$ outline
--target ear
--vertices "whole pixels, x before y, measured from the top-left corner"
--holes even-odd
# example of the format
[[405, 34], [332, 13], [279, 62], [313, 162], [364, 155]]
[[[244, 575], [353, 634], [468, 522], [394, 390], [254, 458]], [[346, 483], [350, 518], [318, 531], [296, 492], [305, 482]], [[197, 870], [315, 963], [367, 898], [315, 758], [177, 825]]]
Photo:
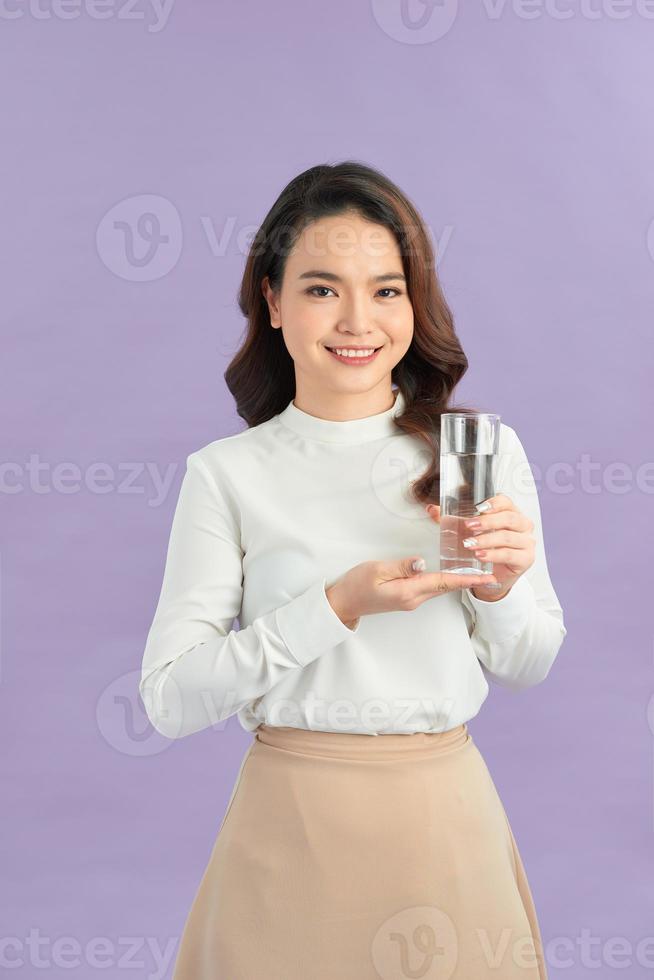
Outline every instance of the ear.
[[261, 283], [261, 289], [268, 306], [269, 314], [272, 327], [277, 329], [281, 327], [280, 316], [280, 308], [277, 296], [270, 286], [269, 277], [265, 276]]
[[425, 507], [429, 517], [437, 523], [441, 522], [440, 521], [440, 506], [435, 504], [430, 504]]

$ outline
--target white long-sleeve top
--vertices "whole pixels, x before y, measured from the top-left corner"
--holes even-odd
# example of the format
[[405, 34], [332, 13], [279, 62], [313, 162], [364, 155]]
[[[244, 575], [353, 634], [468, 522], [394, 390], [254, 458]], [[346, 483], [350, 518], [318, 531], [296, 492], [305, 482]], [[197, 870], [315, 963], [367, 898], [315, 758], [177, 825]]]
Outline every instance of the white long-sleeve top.
[[408, 494], [409, 483], [425, 471], [428, 461], [422, 442], [398, 429], [393, 418], [404, 409], [404, 396], [398, 390], [393, 408], [377, 415], [346, 421], [325, 420], [302, 411], [291, 401], [283, 411], [266, 422], [213, 442], [189, 454], [173, 519], [160, 595], [145, 646], [139, 690], [152, 726], [167, 737], [176, 739], [222, 722], [234, 714], [248, 732], [262, 723], [320, 730], [373, 734], [446, 731], [474, 717], [489, 693], [489, 680], [516, 690], [534, 685], [545, 679], [566, 634], [562, 610], [549, 577], [536, 486], [522, 445], [514, 430], [502, 422], [495, 491], [506, 493], [534, 523], [535, 562], [502, 599], [485, 602], [464, 589], [433, 596], [414, 609], [362, 616], [354, 630], [340, 621], [324, 590], [351, 567], [366, 560], [395, 560], [417, 554], [425, 557], [428, 572], [439, 570], [439, 527]]

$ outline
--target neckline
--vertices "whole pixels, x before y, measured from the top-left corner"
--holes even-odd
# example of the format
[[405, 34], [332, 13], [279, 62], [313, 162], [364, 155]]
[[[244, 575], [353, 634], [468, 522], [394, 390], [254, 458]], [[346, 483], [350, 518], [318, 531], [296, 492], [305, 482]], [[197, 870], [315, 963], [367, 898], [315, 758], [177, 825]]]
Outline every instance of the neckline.
[[318, 441], [345, 444], [356, 444], [383, 438], [400, 432], [393, 419], [404, 411], [405, 401], [401, 391], [397, 388], [394, 405], [384, 412], [357, 419], [337, 421], [324, 419], [305, 412], [297, 407], [292, 399], [287, 406], [278, 416], [279, 421], [285, 426], [299, 435]]

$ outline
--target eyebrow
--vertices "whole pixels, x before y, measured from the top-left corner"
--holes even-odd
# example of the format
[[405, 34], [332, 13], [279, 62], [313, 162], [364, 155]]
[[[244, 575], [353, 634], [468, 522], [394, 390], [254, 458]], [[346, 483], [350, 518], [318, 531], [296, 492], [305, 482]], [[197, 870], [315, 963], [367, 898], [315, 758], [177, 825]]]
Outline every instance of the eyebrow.
[[[343, 281], [341, 277], [333, 273], [322, 270], [310, 270], [301, 274], [297, 279], [320, 278], [339, 283]], [[371, 277], [370, 282], [402, 281], [406, 282], [405, 275], [398, 273], [387, 273], [375, 277]]]

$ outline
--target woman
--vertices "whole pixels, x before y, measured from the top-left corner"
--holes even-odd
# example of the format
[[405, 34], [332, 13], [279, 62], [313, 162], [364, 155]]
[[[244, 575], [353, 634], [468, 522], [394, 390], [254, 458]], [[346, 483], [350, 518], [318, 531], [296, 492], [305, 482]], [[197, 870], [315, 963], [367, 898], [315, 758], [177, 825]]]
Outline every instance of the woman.
[[546, 563], [537, 493], [523, 447], [511, 426], [501, 425], [499, 484], [469, 528], [473, 553], [493, 562], [492, 577], [438, 573], [439, 432], [440, 416], [468, 365], [435, 274], [434, 255], [423, 222], [406, 196], [381, 173], [355, 161], [304, 171], [283, 190], [251, 244], [239, 298], [249, 332], [224, 376], [247, 428], [190, 453], [173, 521], [161, 594], [145, 647], [140, 692], [155, 729], [177, 739], [235, 715], [253, 736], [183, 932], [174, 980], [357, 980], [414, 976], [473, 980], [547, 977], [538, 922], [521, 858], [492, 778], [466, 727], [489, 693], [489, 680], [519, 690], [544, 680], [567, 632]]

